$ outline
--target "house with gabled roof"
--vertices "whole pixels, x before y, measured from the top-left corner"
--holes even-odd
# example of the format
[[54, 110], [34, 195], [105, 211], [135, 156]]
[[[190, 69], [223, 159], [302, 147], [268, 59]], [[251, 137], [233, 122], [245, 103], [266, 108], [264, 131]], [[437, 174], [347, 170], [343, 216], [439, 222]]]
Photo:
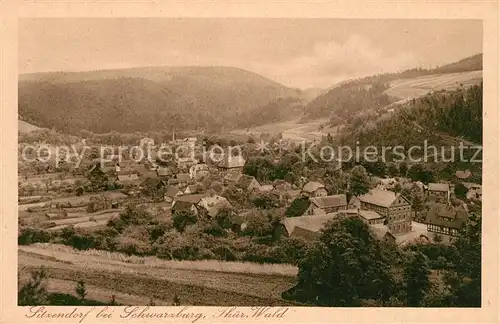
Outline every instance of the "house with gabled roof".
[[138, 175], [137, 173], [127, 172], [125, 173], [121, 173], [117, 174], [117, 181], [122, 185], [126, 186], [131, 185], [135, 185], [139, 184], [140, 180]]
[[224, 176], [223, 181], [225, 185], [234, 184], [236, 184], [241, 177], [242, 177], [242, 173], [233, 171], [228, 171]]
[[328, 213], [330, 214], [314, 215], [303, 216], [293, 217], [287, 217], [282, 220], [279, 225], [275, 228], [273, 236], [276, 238], [283, 237], [290, 237], [301, 238], [308, 241], [317, 239], [320, 235], [320, 230], [331, 220], [337, 217], [339, 213]]
[[183, 194], [183, 191], [178, 188], [174, 186], [167, 186], [165, 189], [164, 196], [164, 200], [168, 202], [172, 202], [178, 196], [179, 196]]
[[[192, 213], [198, 214], [197, 204], [198, 206], [198, 204], [202, 199], [203, 198], [207, 196], [207, 194], [196, 194], [192, 195], [180, 195], [176, 196], [173, 202], [172, 207], [172, 214], [173, 214], [177, 211], [184, 211], [188, 210], [194, 212]], [[185, 207], [188, 206], [190, 207]]]
[[310, 198], [311, 203], [305, 214], [310, 215], [320, 214], [324, 214], [336, 212], [342, 210], [347, 210], [348, 207], [346, 195], [344, 194], [338, 194], [340, 195], [323, 196]]
[[185, 186], [190, 182], [190, 178], [189, 173], [177, 173], [179, 174], [175, 174], [172, 178], [168, 180], [168, 184], [170, 185]]
[[432, 233], [454, 237], [459, 235], [459, 231], [465, 226], [468, 218], [468, 212], [462, 207], [455, 207], [450, 204], [440, 203], [436, 203], [431, 207], [427, 213], [426, 218], [427, 230]]
[[260, 183], [255, 179], [255, 177], [243, 174], [241, 176], [235, 184], [238, 188], [245, 190], [250, 192], [259, 187], [260, 187]]
[[353, 197], [354, 202], [350, 202], [350, 205], [356, 205], [361, 210], [369, 210], [374, 211], [385, 217], [384, 224], [386, 224], [390, 232], [394, 234], [402, 233], [411, 231], [412, 223], [411, 212], [411, 204], [405, 197], [400, 194], [391, 191], [372, 189], [367, 193], [357, 197]]
[[199, 215], [210, 218], [215, 217], [223, 208], [231, 209], [232, 207], [231, 203], [224, 197], [217, 195], [210, 196], [205, 196], [198, 202], [197, 207], [199, 211]]
[[186, 195], [192, 194], [196, 194], [199, 190], [199, 189], [198, 185], [194, 184], [192, 185], [188, 185], [184, 191], [184, 194], [188, 194]]
[[326, 187], [322, 184], [318, 182], [314, 181], [308, 181], [310, 182], [306, 183], [302, 189], [301, 194], [308, 197], [316, 197], [327, 196], [328, 194]]
[[192, 203], [187, 201], [177, 200], [173, 203], [171, 210], [172, 214], [181, 212], [192, 213], [192, 214], [197, 215], [198, 211], [195, 204]]
[[450, 186], [448, 183], [429, 183], [427, 187], [427, 192], [429, 197], [433, 198], [437, 198], [449, 200], [450, 194], [451, 193]]

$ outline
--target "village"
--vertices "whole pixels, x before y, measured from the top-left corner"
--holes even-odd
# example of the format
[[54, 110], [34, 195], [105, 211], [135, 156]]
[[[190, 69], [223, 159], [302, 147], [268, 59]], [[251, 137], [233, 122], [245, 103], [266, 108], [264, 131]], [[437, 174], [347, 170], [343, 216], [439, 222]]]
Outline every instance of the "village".
[[[257, 211], [264, 210], [273, 212], [272, 227], [272, 242], [284, 237], [297, 238], [308, 241], [314, 240], [328, 221], [343, 216], [360, 218], [370, 227], [379, 239], [392, 244], [403, 245], [413, 242], [436, 242], [451, 243], [467, 221], [471, 206], [476, 211], [481, 201], [481, 184], [467, 182], [470, 171], [456, 170], [456, 181], [424, 183], [412, 180], [403, 175], [379, 177], [368, 174], [368, 187], [363, 194], [353, 195], [349, 188], [349, 170], [335, 169], [334, 173], [323, 176], [347, 179], [346, 187], [328, 190], [320, 176], [301, 177], [293, 183], [283, 179], [261, 182], [245, 170], [246, 160], [242, 155], [234, 156], [226, 155], [215, 163], [206, 156], [186, 152], [183, 156], [161, 161], [155, 158], [141, 161], [107, 158], [105, 163], [92, 155], [78, 170], [65, 168], [63, 163], [58, 163], [58, 168], [31, 164], [31, 169], [24, 167], [19, 176], [19, 219], [20, 231], [24, 228], [38, 228], [50, 233], [57, 233], [68, 227], [90, 231], [103, 228], [111, 221], [118, 219], [131, 201], [161, 221], [171, 220], [176, 214], [206, 220], [215, 219], [220, 214], [230, 214], [229, 232], [239, 233], [247, 229]], [[170, 144], [180, 145], [188, 151], [194, 151], [199, 143], [196, 136], [179, 140], [173, 138]], [[144, 138], [137, 144], [141, 147], [155, 148], [153, 138]], [[275, 155], [274, 162], [279, 163], [280, 157]], [[412, 193], [410, 198], [404, 193]]]

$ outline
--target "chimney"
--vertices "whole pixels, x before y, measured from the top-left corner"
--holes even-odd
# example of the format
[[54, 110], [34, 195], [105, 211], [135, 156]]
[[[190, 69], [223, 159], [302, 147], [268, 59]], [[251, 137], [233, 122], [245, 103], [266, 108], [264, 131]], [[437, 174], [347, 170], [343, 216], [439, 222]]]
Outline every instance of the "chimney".
[[173, 126], [172, 129], [172, 140], [174, 143], [175, 139], [175, 126]]

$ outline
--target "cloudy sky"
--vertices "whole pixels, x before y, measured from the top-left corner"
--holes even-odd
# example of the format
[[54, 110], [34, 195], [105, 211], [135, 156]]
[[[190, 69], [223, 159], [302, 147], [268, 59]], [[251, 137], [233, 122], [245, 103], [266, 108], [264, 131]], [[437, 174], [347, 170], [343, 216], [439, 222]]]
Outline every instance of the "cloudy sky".
[[178, 66], [191, 65], [215, 65], [234, 66], [255, 72], [288, 86], [301, 88], [316, 87], [325, 88], [345, 79], [417, 67], [427, 68], [455, 61], [467, 56], [482, 52], [482, 23], [477, 20], [365, 20], [343, 19], [234, 19], [114, 18], [47, 18], [43, 19], [22, 19], [19, 23], [19, 72], [26, 73], [49, 71], [79, 71], [141, 66], [164, 65]]

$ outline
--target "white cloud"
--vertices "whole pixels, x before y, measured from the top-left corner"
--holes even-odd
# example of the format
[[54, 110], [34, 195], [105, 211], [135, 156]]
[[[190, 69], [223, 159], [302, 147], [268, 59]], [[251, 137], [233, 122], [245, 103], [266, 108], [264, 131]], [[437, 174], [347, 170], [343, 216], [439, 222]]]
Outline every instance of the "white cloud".
[[277, 81], [290, 85], [302, 87], [328, 87], [342, 80], [375, 74], [383, 72], [389, 72], [416, 67], [417, 61], [413, 54], [409, 52], [392, 53], [386, 52], [383, 47], [378, 47], [359, 35], [353, 35], [343, 44], [336, 42], [316, 43], [311, 54], [293, 59], [287, 62], [277, 69], [268, 70], [266, 74], [274, 73]]

